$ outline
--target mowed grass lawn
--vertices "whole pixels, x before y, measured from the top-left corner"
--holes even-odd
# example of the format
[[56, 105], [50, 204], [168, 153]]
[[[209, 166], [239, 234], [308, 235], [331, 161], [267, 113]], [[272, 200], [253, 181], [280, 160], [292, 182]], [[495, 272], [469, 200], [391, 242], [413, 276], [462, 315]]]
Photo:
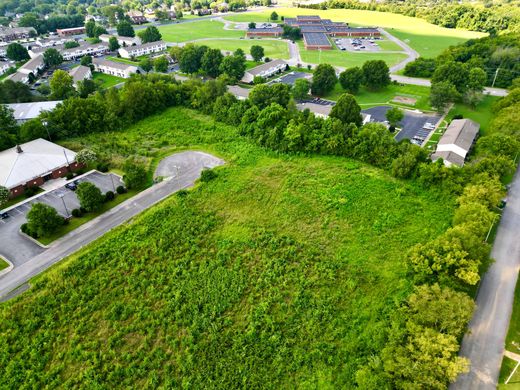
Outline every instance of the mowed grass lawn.
[[[422, 19], [385, 12], [340, 9], [320, 10], [297, 8], [278, 8], [277, 13], [281, 16], [292, 17], [299, 15], [317, 14], [324, 18], [328, 18], [334, 21], [348, 22], [360, 26], [378, 26], [386, 29], [400, 39], [407, 40], [410, 46], [419, 52], [422, 57], [434, 57], [448, 47], [465, 41], [469, 39], [481, 37], [485, 35], [481, 33], [461, 30], [443, 28], [432, 24]], [[266, 12], [227, 15], [225, 19], [239, 22], [264, 21], [272, 11], [264, 11]]]
[[[392, 83], [388, 86], [378, 91], [371, 91], [361, 87], [360, 91], [355, 96], [358, 103], [364, 109], [383, 104], [390, 103], [393, 98], [397, 96], [407, 97], [416, 99], [416, 104], [411, 107], [423, 110], [430, 110], [432, 109], [429, 103], [430, 88], [428, 87], [405, 84], [401, 85]], [[324, 97], [331, 100], [337, 100], [340, 96], [346, 92], [338, 82], [333, 91]]]
[[322, 63], [327, 63], [336, 66], [348, 68], [348, 67], [361, 66], [368, 60], [384, 60], [387, 64], [390, 67], [398, 63], [406, 58], [406, 54], [394, 53], [369, 53], [342, 51], [335, 48], [331, 50], [322, 50], [320, 55], [320, 50], [305, 50], [303, 41], [298, 42], [302, 61], [315, 64]]
[[427, 241], [445, 231], [451, 221], [455, 200], [411, 183], [397, 180], [380, 170], [345, 158], [316, 156], [284, 156], [257, 147], [237, 135], [238, 130], [186, 109], [175, 108], [137, 123], [125, 131], [101, 133], [70, 141], [70, 146], [89, 147], [116, 158], [139, 154], [155, 160], [176, 150], [197, 149], [215, 153], [227, 161], [213, 181], [201, 183], [184, 196], [175, 195], [112, 232], [30, 283], [32, 290], [0, 306], [2, 330], [0, 381], [7, 388], [17, 388], [24, 382], [36, 387], [185, 388], [354, 388], [356, 371], [366, 366], [383, 347], [390, 327], [390, 316], [411, 291], [413, 284], [405, 268], [405, 252], [414, 244]]
[[125, 81], [125, 79], [115, 76], [106, 74], [99, 72], [94, 72], [93, 75], [93, 80], [100, 80], [101, 82], [101, 87], [104, 88], [109, 88], [114, 86], [120, 83]]
[[451, 118], [456, 115], [459, 114], [466, 118], [472, 119], [480, 124], [481, 135], [485, 134], [493, 117], [493, 113], [492, 109], [493, 103], [497, 101], [500, 97], [485, 95], [482, 101], [478, 104], [476, 108], [472, 108], [467, 105], [460, 103], [455, 104], [451, 111], [449, 113], [448, 118]]
[[265, 56], [275, 59], [277, 58], [284, 59], [289, 59], [289, 49], [286, 41], [278, 40], [256, 39], [252, 40], [248, 39], [226, 39], [214, 40], [208, 39], [210, 40], [202, 40], [195, 43], [199, 45], [206, 45], [212, 48], [216, 48], [232, 52], [239, 48], [241, 48], [247, 54], [249, 54], [251, 46], [256, 45], [262, 46], [264, 49]]
[[245, 36], [245, 32], [237, 30], [224, 30], [224, 23], [211, 20], [203, 20], [201, 21], [167, 25], [158, 27], [164, 41], [171, 42], [184, 42], [198, 39], [211, 38], [239, 38]]
[[[515, 296], [512, 315], [510, 320], [508, 333], [506, 337], [505, 349], [516, 354], [520, 354], [520, 283], [517, 283], [515, 291]], [[510, 375], [516, 364], [514, 360], [504, 357], [502, 362], [502, 366], [499, 381], [499, 389], [508, 390], [513, 390], [520, 389], [520, 369], [518, 369], [507, 385], [504, 384], [506, 379]]]

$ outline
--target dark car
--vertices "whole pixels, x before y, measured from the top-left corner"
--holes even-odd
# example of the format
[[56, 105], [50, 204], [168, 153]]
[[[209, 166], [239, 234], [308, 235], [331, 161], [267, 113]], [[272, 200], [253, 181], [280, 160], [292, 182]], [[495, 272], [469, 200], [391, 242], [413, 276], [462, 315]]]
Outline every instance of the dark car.
[[8, 213], [6, 212], [2, 213], [0, 213], [0, 219], [6, 219], [10, 217]]
[[65, 184], [65, 187], [70, 190], [75, 191], [77, 188], [77, 183], [75, 182], [72, 182]]

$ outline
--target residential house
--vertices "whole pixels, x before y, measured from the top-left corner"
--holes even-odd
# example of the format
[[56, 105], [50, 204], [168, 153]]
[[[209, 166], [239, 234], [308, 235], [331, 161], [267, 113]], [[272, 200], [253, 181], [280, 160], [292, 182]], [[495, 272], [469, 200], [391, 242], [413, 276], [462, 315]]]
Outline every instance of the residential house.
[[13, 115], [18, 124], [23, 123], [29, 120], [37, 118], [41, 112], [45, 111], [49, 111], [55, 108], [61, 101], [44, 101], [40, 102], [19, 103], [9, 104], [5, 105], [13, 110]]
[[0, 60], [0, 75], [2, 75], [6, 73], [10, 68], [14, 67], [15, 64], [12, 61]]
[[288, 65], [286, 61], [278, 59], [260, 65], [246, 71], [241, 81], [247, 83], [252, 83], [255, 77], [259, 76], [260, 77], [266, 78], [270, 77], [287, 69]]
[[129, 78], [132, 74], [136, 73], [140, 73], [138, 67], [136, 66], [118, 62], [107, 60], [103, 58], [93, 58], [93, 64], [96, 71], [115, 76], [123, 78]]
[[431, 157], [434, 162], [442, 157], [445, 165], [449, 167], [454, 165], [457, 166], [462, 167], [468, 154], [473, 146], [478, 136], [480, 127], [478, 123], [468, 119], [457, 119], [452, 121], [438, 142], [436, 150]]
[[167, 48], [165, 42], [161, 41], [157, 41], [155, 42], [151, 42], [140, 45], [123, 47], [119, 49], [119, 53], [121, 57], [129, 59], [133, 57], [137, 57], [163, 51]]
[[103, 34], [99, 36], [99, 38], [102, 42], [108, 43], [111, 37], [116, 37], [120, 46], [124, 47], [129, 46], [133, 46], [141, 44], [141, 41], [139, 37], [131, 37], [119, 36], [107, 34]]
[[133, 24], [142, 24], [147, 22], [147, 20], [143, 14], [139, 11], [132, 10], [132, 11], [127, 12], [127, 17], [128, 15], [130, 19]]
[[90, 67], [86, 66], [80, 65], [69, 70], [69, 74], [73, 79], [73, 84], [76, 90], [78, 86], [78, 82], [82, 81], [86, 79], [91, 79], [92, 77], [92, 73]]
[[36, 30], [32, 27], [8, 27], [0, 26], [0, 42], [10, 42], [22, 39], [26, 39], [37, 35]]

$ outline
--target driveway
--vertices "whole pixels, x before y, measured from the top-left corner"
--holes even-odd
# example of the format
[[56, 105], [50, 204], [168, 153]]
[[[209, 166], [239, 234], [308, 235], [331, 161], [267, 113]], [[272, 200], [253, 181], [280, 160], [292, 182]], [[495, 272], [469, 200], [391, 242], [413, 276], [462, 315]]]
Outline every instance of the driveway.
[[[124, 223], [144, 210], [159, 202], [178, 190], [192, 186], [199, 176], [204, 167], [212, 167], [224, 164], [224, 161], [208, 154], [195, 151], [187, 151], [168, 157], [160, 163], [155, 176], [168, 177], [164, 181], [145, 190], [52, 243], [48, 249], [43, 250], [18, 266], [8, 273], [0, 277], [0, 297], [4, 297], [19, 286], [25, 283], [54, 264], [95, 240], [110, 230]], [[179, 172], [174, 179], [171, 177]]]
[[469, 358], [471, 362], [471, 368], [469, 374], [461, 375], [455, 383], [449, 387], [453, 390], [487, 390], [496, 389], [504, 350], [505, 340], [510, 321], [514, 297], [514, 293], [520, 267], [520, 202], [520, 170], [517, 170], [510, 190], [508, 194], [508, 203], [504, 211], [498, 228], [491, 255], [495, 261], [483, 277], [476, 299], [477, 308], [470, 323], [468, 331], [463, 340], [460, 355]]
[[[26, 222], [26, 216], [34, 203], [44, 203], [56, 209], [58, 213], [65, 217], [69, 216], [72, 210], [79, 207], [79, 202], [75, 193], [65, 187], [61, 187], [42, 194], [21, 205], [6, 209], [10, 217], [4, 220], [0, 220], [0, 242], [8, 244], [0, 246], [0, 254], [11, 262], [16, 267], [30, 260], [41, 253], [46, 250], [26, 237], [19, 234], [20, 226]], [[119, 176], [111, 174], [104, 174], [97, 172], [92, 172], [80, 177], [77, 182], [90, 182], [97, 186], [104, 193], [108, 191], [113, 191], [118, 186], [123, 184]], [[114, 184], [112, 187], [112, 180]]]

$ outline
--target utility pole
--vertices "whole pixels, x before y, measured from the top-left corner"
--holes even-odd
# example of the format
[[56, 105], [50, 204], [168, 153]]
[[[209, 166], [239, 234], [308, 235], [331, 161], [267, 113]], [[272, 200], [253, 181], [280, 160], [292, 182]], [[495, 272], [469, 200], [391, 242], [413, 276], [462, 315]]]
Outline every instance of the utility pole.
[[496, 80], [500, 69], [500, 65], [496, 70], [493, 80], [491, 88], [492, 87], [494, 87], [495, 83]]
[[67, 218], [69, 217], [69, 213], [65, 203], [64, 200], [64, 195], [62, 194], [58, 196], [62, 199], [60, 200], [62, 200], [66, 215], [66, 219]]

